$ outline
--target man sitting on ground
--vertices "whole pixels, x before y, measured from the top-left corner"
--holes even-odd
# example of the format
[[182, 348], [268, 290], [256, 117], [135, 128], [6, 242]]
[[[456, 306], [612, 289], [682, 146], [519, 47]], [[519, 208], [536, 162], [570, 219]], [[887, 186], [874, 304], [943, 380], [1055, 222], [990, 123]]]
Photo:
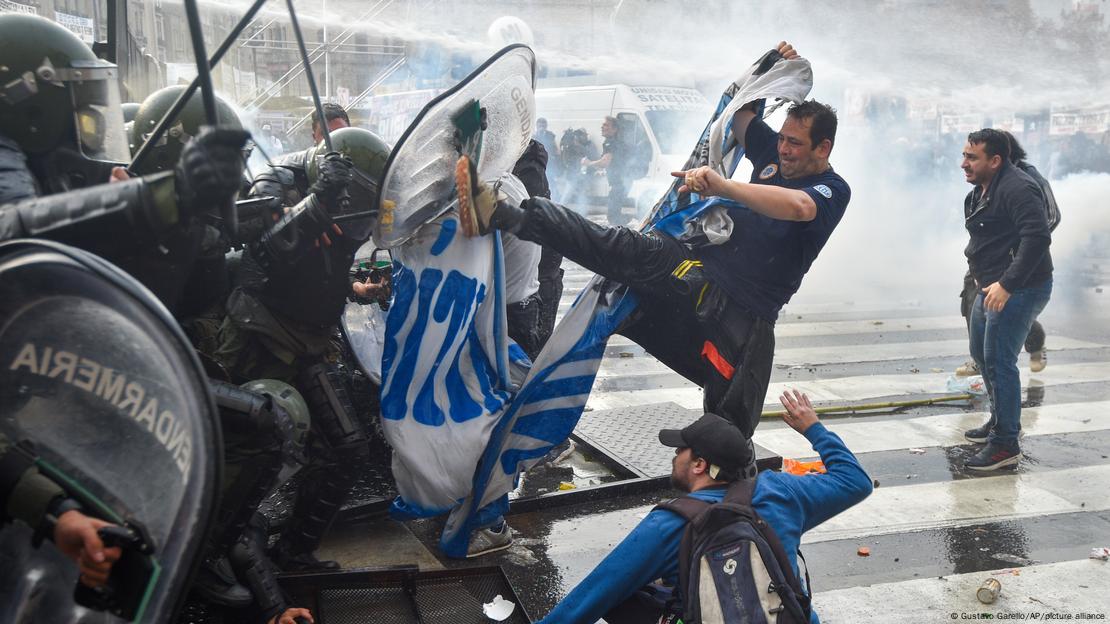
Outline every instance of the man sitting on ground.
[[[681, 588], [677, 593], [678, 600], [667, 606], [679, 575], [679, 546], [687, 523], [679, 514], [658, 508], [647, 515], [627, 537], [540, 622], [556, 624], [592, 624], [602, 617], [610, 624], [676, 622], [681, 618]], [[823, 427], [805, 393], [785, 393], [779, 398], [786, 409], [783, 419], [792, 428], [806, 437], [820, 456], [828, 473], [802, 476], [767, 471], [757, 474], [751, 506], [773, 528], [790, 560], [795, 577], [799, 576], [796, 554], [803, 534], [866, 498], [872, 492], [872, 481], [839, 437]], [[728, 420], [708, 413], [682, 430], [663, 430], [658, 434], [662, 444], [676, 448], [671, 477], [672, 486], [710, 504], [722, 501], [729, 484], [739, 479], [743, 468], [753, 461], [753, 445]], [[667, 587], [648, 584], [661, 578]], [[810, 622], [819, 622], [815, 613]]]

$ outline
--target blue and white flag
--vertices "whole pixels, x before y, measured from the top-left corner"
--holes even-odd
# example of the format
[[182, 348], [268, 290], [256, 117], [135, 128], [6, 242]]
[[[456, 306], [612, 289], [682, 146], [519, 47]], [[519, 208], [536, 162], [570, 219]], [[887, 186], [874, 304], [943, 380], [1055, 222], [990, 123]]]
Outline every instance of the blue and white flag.
[[[450, 513], [440, 544], [447, 556], [465, 557], [471, 532], [491, 523], [508, 509], [507, 493], [515, 487], [519, 475], [570, 436], [584, 409], [609, 336], [636, 310], [637, 298], [627, 288], [595, 276], [581, 292], [530, 369], [520, 349], [508, 341], [504, 315], [502, 259], [497, 235], [467, 239], [457, 232], [453, 212], [424, 228], [406, 244], [395, 249], [394, 303], [389, 313], [383, 368], [382, 415], [387, 437], [395, 451], [394, 470], [400, 494], [393, 510], [410, 517]], [[726, 90], [685, 167], [691, 168], [708, 164], [730, 178], [743, 153], [731, 131], [732, 113], [744, 103], [765, 98], [799, 101], [808, 93], [812, 80], [808, 62], [801, 59], [779, 62], [761, 76], [753, 76], [754, 66]], [[727, 202], [679, 196], [677, 179], [654, 209], [645, 229], [657, 228], [679, 237], [705, 227], [711, 208]]]
[[[517, 476], [570, 436], [583, 411], [610, 335], [633, 313], [638, 303], [636, 295], [626, 288], [595, 275], [579, 295], [536, 360], [526, 380], [495, 429], [475, 475], [473, 491], [450, 515], [440, 545], [448, 556], [465, 556], [469, 534], [487, 521], [486, 506], [504, 507], [503, 498], [516, 486]], [[761, 76], [753, 76], [754, 66], [726, 89], [684, 168], [688, 169], [708, 164], [730, 178], [744, 153], [731, 131], [733, 113], [748, 101], [769, 98], [800, 103], [812, 87], [812, 75], [808, 60], [781, 61]], [[717, 199], [704, 201], [677, 193], [682, 181], [676, 180], [655, 207], [645, 229], [660, 229], [678, 237], [696, 227], [706, 209], [731, 203]]]

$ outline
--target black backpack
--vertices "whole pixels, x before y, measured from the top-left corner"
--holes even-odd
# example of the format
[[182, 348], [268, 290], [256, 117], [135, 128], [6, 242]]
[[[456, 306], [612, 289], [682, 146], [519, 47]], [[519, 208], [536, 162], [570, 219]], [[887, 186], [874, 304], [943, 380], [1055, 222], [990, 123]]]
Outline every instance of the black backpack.
[[[679, 549], [679, 589], [683, 600], [682, 619], [685, 624], [731, 624], [740, 622], [758, 624], [809, 624], [811, 611], [810, 598], [803, 589], [775, 532], [750, 505], [756, 479], [744, 479], [735, 482], [729, 487], [722, 502], [715, 504], [689, 497], [669, 500], [655, 507], [677, 513], [688, 521]], [[806, 587], [810, 583], [806, 571]]]

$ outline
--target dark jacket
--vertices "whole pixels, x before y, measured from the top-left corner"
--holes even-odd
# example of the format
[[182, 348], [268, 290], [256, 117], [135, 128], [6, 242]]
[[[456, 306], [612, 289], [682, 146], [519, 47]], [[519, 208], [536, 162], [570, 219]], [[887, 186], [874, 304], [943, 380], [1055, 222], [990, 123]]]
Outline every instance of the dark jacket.
[[1046, 217], [1045, 201], [1037, 182], [1015, 167], [1006, 162], [988, 187], [986, 205], [978, 209], [980, 189], [976, 187], [965, 199], [965, 225], [971, 237], [965, 251], [970, 271], [981, 289], [997, 281], [1009, 292], [1038, 285], [1051, 277], [1053, 268], [1049, 249], [1051, 237]]

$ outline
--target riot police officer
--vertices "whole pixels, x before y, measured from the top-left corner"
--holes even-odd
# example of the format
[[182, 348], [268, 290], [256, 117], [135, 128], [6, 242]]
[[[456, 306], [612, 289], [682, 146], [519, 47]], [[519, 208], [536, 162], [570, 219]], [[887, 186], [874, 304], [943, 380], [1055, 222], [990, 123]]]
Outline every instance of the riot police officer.
[[[284, 570], [335, 567], [334, 562], [318, 562], [312, 554], [345, 501], [368, 452], [366, 426], [355, 413], [337, 366], [336, 326], [351, 289], [348, 273], [356, 251], [369, 237], [374, 221], [371, 207], [377, 205], [377, 182], [389, 153], [389, 147], [373, 133], [360, 128], [344, 128], [332, 133], [333, 154], [322, 143], [308, 155], [305, 172], [311, 193], [287, 213], [254, 244], [247, 246], [219, 333], [214, 357], [239, 379], [272, 378], [294, 383], [308, 402], [312, 425], [309, 466], [305, 469], [293, 516], [271, 554]], [[277, 188], [262, 176], [251, 195], [277, 196], [284, 202], [297, 194], [295, 182], [290, 176]], [[336, 193], [339, 156], [354, 165], [346, 170], [347, 182]]]
[[[272, 564], [263, 557], [254, 557], [256, 532], [246, 530], [263, 499], [275, 485], [282, 465], [300, 463], [308, 426], [308, 409], [299, 392], [288, 384], [270, 379], [256, 380], [238, 386], [221, 379], [208, 380], [216, 399], [223, 434], [225, 467], [215, 527], [193, 589], [204, 601], [224, 607], [257, 611], [264, 622], [287, 608], [284, 598], [278, 589]], [[233, 232], [223, 225], [217, 205], [200, 212], [188, 231], [188, 242], [199, 243], [177, 312], [178, 319], [199, 349], [211, 314], [222, 311], [229, 285], [225, 254], [230, 247], [247, 243], [253, 234], [245, 230]], [[138, 173], [154, 173], [172, 168], [206, 119], [200, 93], [195, 93], [171, 122], [166, 133], [150, 149], [147, 158], [132, 168]], [[131, 134], [132, 149], [148, 140], [153, 129], [185, 90], [183, 86], [171, 86], [155, 92], [140, 105]], [[242, 124], [232, 108], [217, 96], [217, 115], [221, 126], [239, 128]]]
[[4, 14], [0, 16], [0, 39], [5, 42], [4, 61], [0, 66], [0, 188], [0, 240], [21, 237], [46, 238], [84, 248], [118, 264], [145, 284], [172, 310], [180, 299], [184, 270], [192, 261], [188, 230], [194, 216], [208, 207], [228, 202], [238, 188], [243, 166], [240, 152], [249, 135], [239, 128], [206, 128], [183, 148], [169, 170], [108, 185], [113, 170], [130, 159], [124, 132], [115, 66], [95, 58], [90, 48], [69, 31], [51, 21], [32, 15]]
[[[240, 241], [244, 233], [234, 232], [224, 223], [220, 205], [213, 204], [196, 209], [195, 217], [169, 237], [162, 245], [176, 261], [175, 280], [183, 283], [174, 291], [180, 293], [173, 305], [167, 303], [191, 336], [190, 323], [201, 314], [216, 315], [230, 289], [225, 253]], [[132, 173], [144, 175], [173, 170], [194, 137], [200, 134], [206, 119], [201, 94], [195, 91], [165, 131], [150, 148], [143, 159], [132, 164]], [[136, 152], [149, 139], [154, 128], [185, 90], [185, 86], [170, 86], [157, 91], [146, 98], [136, 112], [129, 136], [132, 152]], [[241, 129], [242, 124], [237, 114], [222, 98], [215, 97], [217, 120], [221, 127]], [[153, 269], [137, 269], [148, 272]]]

